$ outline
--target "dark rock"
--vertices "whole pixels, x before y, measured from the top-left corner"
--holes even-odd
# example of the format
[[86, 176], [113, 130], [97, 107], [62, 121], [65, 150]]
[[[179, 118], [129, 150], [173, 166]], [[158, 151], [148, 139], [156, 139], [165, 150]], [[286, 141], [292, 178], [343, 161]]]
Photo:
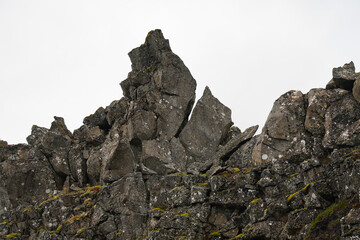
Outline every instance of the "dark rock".
[[353, 95], [356, 100], [360, 102], [360, 73], [357, 73], [357, 76], [354, 83], [352, 91]]
[[215, 154], [220, 143], [225, 137], [229, 130], [232, 124], [231, 117], [231, 110], [225, 106], [217, 99], [212, 94], [207, 86], [202, 96], [197, 103], [194, 109], [190, 120], [180, 135], [180, 140], [187, 152], [192, 157], [188, 159], [187, 167], [188, 165], [188, 171], [197, 172], [202, 168], [202, 165], [206, 164], [207, 159]]
[[129, 54], [132, 64], [132, 72], [130, 72], [127, 79], [120, 84], [122, 88], [125, 96], [137, 104], [142, 103], [143, 109], [147, 111], [150, 109], [157, 115], [157, 133], [161, 139], [169, 140], [181, 131], [187, 120], [194, 102], [196, 83], [189, 71], [178, 56], [171, 52], [168, 40], [164, 39], [162, 32], [158, 29], [149, 33], [144, 44], [138, 48], [132, 50]]
[[11, 145], [7, 147], [11, 153], [8, 159], [0, 163], [0, 188], [3, 193], [1, 200], [3, 204], [0, 211], [10, 211], [8, 200], [13, 207], [21, 206], [25, 207], [31, 204], [38, 203], [46, 198], [49, 193], [57, 188], [55, 182], [54, 174], [50, 167], [48, 162], [44, 156], [39, 152], [25, 145]]
[[216, 152], [215, 156], [212, 159], [211, 164], [212, 162], [212, 167], [207, 173], [208, 175], [212, 175], [216, 170], [217, 167], [221, 164], [221, 160], [225, 158], [225, 157], [229, 155], [243, 143], [252, 138], [253, 136], [256, 132], [258, 128], [258, 125], [246, 129], [243, 133], [241, 133], [230, 140]]
[[333, 80], [337, 88], [341, 88], [347, 90], [352, 90], [354, 82], [356, 78], [355, 67], [353, 62], [351, 61], [350, 63], [344, 64], [344, 66], [343, 67], [333, 68]]
[[119, 100], [116, 100], [114, 101], [105, 109], [107, 113], [106, 118], [109, 125], [111, 126], [113, 125], [115, 121], [120, 121], [125, 119], [126, 112], [129, 106], [129, 100], [126, 98], [124, 97]]
[[304, 125], [306, 113], [304, 95], [299, 91], [291, 91], [286, 93], [276, 100], [270, 113], [260, 136], [253, 150], [252, 156], [254, 163], [258, 166], [270, 163], [275, 163], [279, 161], [298, 161], [302, 159], [306, 159], [310, 154], [311, 150], [311, 140], [305, 129], [305, 125]]
[[120, 138], [118, 135], [113, 138], [108, 138], [101, 149], [101, 157], [102, 161], [101, 174], [101, 182], [112, 182], [117, 180], [129, 173], [133, 173], [135, 171], [136, 163], [135, 157], [133, 153], [128, 140], [124, 138]]
[[334, 70], [332, 83], [325, 89], [312, 89], [307, 95], [295, 90], [283, 95], [276, 101], [260, 135], [254, 136], [257, 125], [242, 132], [232, 125], [229, 109], [219, 102], [207, 88], [195, 107], [191, 119], [187, 122], [194, 101], [196, 84], [190, 73], [179, 58], [171, 52], [168, 41], [163, 38], [160, 30], [149, 32], [145, 44], [129, 53], [133, 67], [127, 79], [121, 83], [125, 97], [105, 108], [101, 108], [84, 120], [85, 125], [71, 133], [66, 126], [63, 118], [56, 117], [49, 129], [33, 126], [31, 134], [27, 139], [29, 144], [10, 145], [0, 139], [0, 238], [37, 239], [264, 239], [354, 239], [360, 234], [359, 201], [360, 177], [360, 104], [357, 99], [356, 82], [352, 94], [347, 90], [358, 75], [351, 63]]
[[98, 126], [102, 129], [109, 129], [110, 127], [107, 120], [107, 115], [105, 109], [102, 107], [101, 107], [97, 109], [95, 113], [88, 116], [84, 118], [83, 123], [89, 127], [94, 127]]
[[138, 139], [143, 140], [147, 140], [152, 139], [156, 136], [157, 128], [157, 118], [154, 112], [141, 110], [141, 111], [136, 112], [129, 120], [127, 124], [127, 128], [128, 136], [129, 140]]
[[[349, 92], [347, 95], [340, 100], [335, 104], [331, 105], [326, 113], [325, 118], [325, 135], [323, 141], [323, 146], [327, 148], [333, 148], [338, 140], [342, 144], [347, 145], [346, 139], [350, 137], [346, 137], [347, 131], [351, 131], [350, 125], [352, 124], [360, 118], [360, 105]], [[350, 141], [349, 144], [351, 143], [351, 139], [347, 139]], [[345, 130], [348, 128], [349, 126], [349, 130]]]

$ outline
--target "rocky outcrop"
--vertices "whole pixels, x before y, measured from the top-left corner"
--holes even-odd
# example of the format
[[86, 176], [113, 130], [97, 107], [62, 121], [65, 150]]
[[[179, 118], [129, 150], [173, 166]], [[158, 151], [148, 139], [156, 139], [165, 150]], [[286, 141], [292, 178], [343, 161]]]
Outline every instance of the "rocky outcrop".
[[360, 128], [359, 77], [352, 62], [333, 70], [333, 78], [325, 89], [313, 89], [305, 94], [299, 91], [289, 91], [276, 100], [260, 135], [255, 135], [258, 125], [242, 131], [232, 123], [230, 110], [211, 94], [210, 88], [206, 87], [202, 96], [197, 102], [189, 118], [195, 98], [196, 83], [189, 71], [177, 55], [172, 52], [169, 44], [159, 29], [149, 33], [144, 44], [129, 53], [133, 69], [121, 84], [124, 96], [84, 119], [83, 125], [72, 133], [67, 129], [64, 119], [57, 116], [49, 129], [33, 125], [27, 144], [10, 145], [0, 139], [0, 238], [38, 239], [261, 239], [355, 239], [360, 233], [360, 170]]

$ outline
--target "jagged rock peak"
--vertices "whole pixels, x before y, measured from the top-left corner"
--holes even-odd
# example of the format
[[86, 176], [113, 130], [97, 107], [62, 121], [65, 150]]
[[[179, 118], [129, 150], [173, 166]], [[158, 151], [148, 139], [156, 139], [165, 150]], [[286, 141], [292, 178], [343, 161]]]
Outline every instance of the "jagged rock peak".
[[168, 42], [159, 30], [149, 32], [144, 44], [129, 53], [132, 63], [132, 70], [121, 84], [125, 96], [85, 118], [83, 126], [71, 133], [67, 128], [63, 118], [57, 116], [49, 129], [33, 125], [31, 134], [27, 139], [29, 144], [9, 145], [0, 139], [0, 238], [35, 239], [45, 240], [50, 239], [155, 239], [243, 239], [248, 240], [265, 239], [357, 239], [360, 233], [360, 126], [359, 77], [352, 62], [334, 69], [332, 83], [325, 89], [312, 89], [307, 93], [290, 91], [277, 98], [261, 133], [255, 136], [258, 126], [250, 127], [242, 132], [231, 122], [231, 110], [214, 97], [209, 88], [205, 88], [203, 95], [197, 102], [190, 119], [188, 117], [194, 103], [196, 83], [189, 71], [177, 55], [172, 52]]

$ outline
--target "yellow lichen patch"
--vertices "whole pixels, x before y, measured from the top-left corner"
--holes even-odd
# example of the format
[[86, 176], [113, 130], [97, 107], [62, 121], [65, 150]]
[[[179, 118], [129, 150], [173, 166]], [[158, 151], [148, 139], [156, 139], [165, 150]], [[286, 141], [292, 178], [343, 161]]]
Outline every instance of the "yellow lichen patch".
[[88, 213], [86, 212], [84, 212], [78, 215], [76, 215], [67, 219], [65, 222], [68, 223], [72, 224], [73, 223], [76, 221], [77, 221], [86, 216], [87, 216]]
[[296, 212], [300, 212], [306, 210], [307, 210], [307, 208], [303, 208], [299, 209], [296, 209], [291, 212], [293, 214], [298, 213]]
[[80, 229], [76, 232], [76, 236], [80, 235], [82, 232], [89, 228], [90, 227], [85, 227]]
[[234, 172], [240, 172], [240, 169], [238, 168], [233, 168]]
[[33, 211], [30, 209], [26, 209], [22, 212], [27, 213]]
[[177, 236], [174, 238], [181, 239], [189, 239], [189, 237], [185, 236]]
[[172, 192], [177, 190], [179, 190], [184, 187], [182, 186], [178, 187], [175, 187], [168, 192]]
[[189, 217], [191, 215], [188, 213], [184, 213], [179, 215], [182, 216]]
[[91, 201], [92, 199], [91, 198], [87, 198], [86, 200], [85, 198], [83, 205], [87, 207], [91, 205]]
[[114, 235], [118, 236], [122, 235], [122, 232], [118, 232]]
[[203, 182], [205, 183], [197, 183], [197, 185], [202, 186], [206, 186], [210, 183], [206, 182]]
[[310, 182], [312, 183], [308, 183], [305, 187], [298, 191], [294, 193], [289, 196], [288, 195], [287, 202], [290, 202], [292, 198], [301, 192], [305, 191], [311, 184], [314, 184], [314, 182]]
[[[57, 234], [61, 231], [62, 227], [61, 223], [55, 231], [49, 231], [45, 230], [46, 232], [50, 233]], [[45, 231], [43, 230], [45, 229], [41, 229], [40, 231]]]
[[167, 176], [189, 176], [189, 175], [183, 172], [175, 172], [177, 173], [172, 173]]
[[290, 180], [292, 180], [292, 178], [300, 174], [301, 173], [295, 173], [291, 175], [290, 176]]
[[230, 239], [230, 240], [235, 239], [239, 239], [243, 237], [245, 235], [242, 233], [238, 235]]
[[216, 231], [209, 234], [209, 236], [221, 236], [221, 232], [223, 231], [219, 230], [221, 231]]
[[159, 207], [151, 209], [151, 211], [159, 211], [163, 213], [164, 213], [164, 211], [163, 207]]
[[100, 192], [101, 187], [100, 185], [96, 185], [98, 186], [87, 187], [85, 193], [84, 193], [81, 195], [79, 196], [81, 197], [85, 196], [91, 193], [94, 193], [99, 194]]
[[4, 225], [8, 223], [6, 222], [1, 222], [0, 225]]
[[65, 194], [57, 194], [59, 195], [55, 195], [48, 199], [40, 203], [39, 206], [40, 206], [46, 203], [47, 202], [53, 201], [54, 200], [58, 198], [59, 197], [63, 196]]
[[5, 235], [6, 240], [7, 239], [11, 238], [15, 238], [21, 236], [21, 234], [17, 233], [10, 233], [12, 234]]
[[263, 199], [260, 198], [259, 198], [252, 200], [249, 204], [251, 205], [256, 203], [260, 201], [261, 200]]
[[246, 168], [248, 169], [244, 169], [244, 173], [246, 174], [252, 172], [253, 169], [251, 168]]

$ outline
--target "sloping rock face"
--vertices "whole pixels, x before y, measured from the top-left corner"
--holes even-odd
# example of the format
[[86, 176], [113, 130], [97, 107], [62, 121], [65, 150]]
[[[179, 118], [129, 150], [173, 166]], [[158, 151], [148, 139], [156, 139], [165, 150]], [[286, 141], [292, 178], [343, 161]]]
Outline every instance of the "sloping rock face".
[[232, 125], [231, 111], [216, 98], [207, 86], [188, 120], [194, 102], [196, 83], [189, 71], [177, 55], [172, 52], [169, 44], [159, 29], [149, 33], [144, 44], [129, 53], [133, 69], [121, 84], [125, 96], [83, 119], [85, 124], [72, 133], [67, 129], [64, 119], [57, 116], [49, 129], [33, 125], [27, 144], [9, 145], [0, 139], [0, 238], [35, 239], [249, 239], [357, 239], [360, 234], [360, 129], [359, 76], [352, 62], [333, 70], [333, 78], [325, 89], [313, 89], [305, 94], [299, 91], [289, 91], [276, 100], [261, 133], [254, 136], [259, 126], [253, 126], [243, 131]]

